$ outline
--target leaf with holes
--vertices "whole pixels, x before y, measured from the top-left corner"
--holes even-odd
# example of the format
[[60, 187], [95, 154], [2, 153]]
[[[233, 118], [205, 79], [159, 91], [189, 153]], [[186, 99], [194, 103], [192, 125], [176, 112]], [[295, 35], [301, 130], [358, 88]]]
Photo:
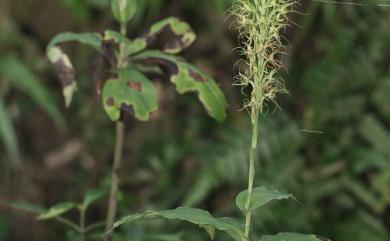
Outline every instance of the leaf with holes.
[[71, 210], [76, 207], [76, 204], [74, 203], [69, 202], [65, 203], [60, 203], [50, 208], [46, 211], [40, 214], [37, 218], [37, 219], [41, 220], [45, 220], [55, 218]]
[[216, 82], [211, 78], [199, 70], [194, 66], [175, 56], [156, 51], [151, 50], [149, 51], [145, 51], [133, 57], [132, 60], [136, 63], [144, 65], [157, 65], [164, 69], [164, 72], [169, 75], [171, 82], [176, 85], [176, 90], [181, 94], [192, 92], [198, 92], [198, 97], [206, 109], [210, 116], [221, 122], [225, 119], [227, 104], [225, 97]]
[[285, 199], [294, 198], [292, 194], [285, 194], [275, 190], [268, 189], [267, 187], [261, 186], [262, 187], [258, 187], [254, 188], [251, 197], [251, 202], [249, 210], [245, 210], [246, 203], [248, 194], [247, 190], [240, 192], [236, 198], [236, 204], [240, 209], [242, 211], [247, 211], [259, 208], [263, 206], [269, 202], [273, 200], [280, 200]]
[[62, 50], [58, 45], [65, 42], [74, 41], [90, 46], [96, 50], [100, 52], [102, 43], [100, 35], [95, 33], [80, 33], [82, 34], [70, 33], [60, 33], [52, 39], [47, 48], [47, 55], [50, 61], [55, 67], [59, 76], [61, 85], [63, 89], [63, 93], [65, 100], [66, 106], [69, 106], [72, 100], [74, 92], [76, 91], [77, 87], [75, 80], [75, 72], [72, 64], [68, 57]]
[[226, 219], [222, 218], [215, 218], [208, 212], [203, 210], [192, 208], [180, 207], [172, 210], [156, 211], [149, 211], [141, 214], [137, 213], [138, 214], [129, 215], [121, 219], [114, 224], [114, 228], [116, 228], [123, 224], [139, 220], [140, 219], [148, 219], [160, 217], [168, 219], [179, 220], [186, 221], [194, 224], [206, 229], [210, 236], [213, 237], [215, 230], [225, 231], [229, 234], [229, 232], [235, 234], [230, 236], [236, 240], [240, 240], [243, 236], [243, 232], [239, 225], [235, 223], [234, 224]]
[[153, 83], [140, 72], [132, 68], [127, 68], [118, 70], [118, 79], [111, 79], [106, 82], [103, 88], [103, 102], [104, 108], [109, 117], [114, 121], [118, 120], [120, 117], [121, 111], [128, 111], [135, 115], [139, 120], [146, 121], [149, 119], [150, 113], [156, 111], [158, 107], [156, 93]]
[[276, 235], [265, 235], [261, 237], [260, 241], [331, 241], [328, 239], [317, 235], [309, 234], [289, 233], [285, 232], [287, 233], [280, 233]]

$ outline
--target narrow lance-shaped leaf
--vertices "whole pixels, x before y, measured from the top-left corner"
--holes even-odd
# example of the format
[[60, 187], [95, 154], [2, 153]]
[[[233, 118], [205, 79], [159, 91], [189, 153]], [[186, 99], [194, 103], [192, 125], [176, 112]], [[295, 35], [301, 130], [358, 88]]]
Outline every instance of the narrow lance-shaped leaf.
[[82, 205], [83, 208], [85, 209], [94, 202], [106, 195], [107, 193], [106, 191], [96, 190], [91, 190], [87, 192], [84, 198]]
[[260, 241], [330, 241], [329, 239], [319, 236], [320, 235], [308, 234], [291, 233], [285, 232], [287, 233], [280, 233], [276, 235], [265, 235], [261, 237]]
[[16, 167], [20, 164], [20, 160], [19, 151], [16, 135], [15, 131], [13, 127], [11, 119], [6, 110], [5, 104], [4, 104], [2, 99], [0, 97], [0, 137], [5, 145], [7, 153], [11, 161], [12, 165]]
[[73, 95], [77, 88], [75, 80], [75, 72], [72, 64], [68, 57], [57, 45], [64, 42], [75, 41], [90, 46], [96, 50], [100, 52], [101, 50], [101, 36], [95, 33], [83, 33], [79, 34], [73, 33], [61, 33], [54, 37], [47, 47], [47, 54], [50, 62], [54, 64], [59, 76], [61, 85], [63, 89], [63, 93], [65, 100], [66, 106], [70, 105]]
[[158, 22], [151, 26], [151, 28], [144, 34], [140, 37], [131, 42], [127, 47], [127, 54], [131, 55], [145, 49], [151, 49], [160, 50], [166, 53], [172, 54], [176, 54], [189, 47], [196, 39], [196, 35], [188, 24], [178, 19], [173, 17], [169, 17]]
[[236, 203], [238, 207], [239, 207], [241, 211], [247, 211], [259, 208], [263, 206], [269, 202], [273, 200], [280, 200], [285, 199], [294, 198], [292, 194], [285, 194], [278, 191], [269, 189], [267, 187], [261, 186], [263, 187], [258, 187], [254, 188], [251, 197], [251, 201], [250, 205], [249, 210], [245, 210], [246, 203], [248, 195], [248, 191], [246, 190], [238, 194], [236, 198]]
[[140, 219], [147, 219], [160, 217], [168, 219], [173, 219], [185, 221], [192, 223], [201, 227], [205, 228], [212, 238], [214, 234], [214, 230], [226, 231], [228, 234], [235, 233], [231, 237], [236, 240], [240, 240], [243, 236], [243, 232], [240, 226], [227, 221], [223, 218], [215, 218], [208, 212], [203, 210], [183, 207], [179, 207], [179, 208], [171, 210], [157, 211], [151, 211], [140, 214], [140, 213], [135, 214], [127, 216], [121, 219], [114, 224], [114, 228], [116, 228], [123, 224], [139, 220]]
[[226, 115], [227, 102], [221, 90], [215, 81], [192, 65], [177, 57], [157, 51], [149, 50], [135, 56], [131, 59], [137, 63], [141, 63], [145, 65], [160, 65], [170, 77], [170, 81], [176, 85], [176, 90], [181, 94], [189, 92], [198, 92], [198, 97], [206, 109], [210, 116], [221, 122], [225, 119]]
[[45, 220], [55, 218], [67, 212], [76, 207], [76, 204], [74, 203], [69, 202], [65, 203], [60, 203], [50, 208], [46, 211], [40, 214], [37, 218], [37, 219], [41, 220]]
[[36, 75], [23, 63], [19, 59], [14, 56], [10, 55], [11, 56], [5, 56], [0, 62], [0, 71], [4, 77], [6, 77], [10, 85], [22, 91], [31, 96], [32, 100], [40, 107], [50, 115], [59, 127], [64, 127], [65, 123], [64, 118], [60, 111], [57, 107], [55, 101], [53, 97], [46, 87], [41, 83]]
[[156, 111], [158, 107], [156, 93], [153, 83], [140, 72], [132, 68], [118, 70], [118, 79], [111, 79], [106, 82], [103, 88], [103, 101], [104, 109], [110, 118], [114, 121], [120, 118], [121, 111], [127, 111], [133, 114], [140, 120], [145, 121], [149, 119], [150, 113]]

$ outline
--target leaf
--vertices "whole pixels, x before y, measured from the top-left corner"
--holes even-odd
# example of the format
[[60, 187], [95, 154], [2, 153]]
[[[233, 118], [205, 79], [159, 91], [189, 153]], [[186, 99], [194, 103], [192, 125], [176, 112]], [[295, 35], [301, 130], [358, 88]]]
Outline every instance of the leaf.
[[91, 190], [87, 192], [84, 198], [82, 205], [84, 209], [85, 209], [94, 202], [106, 195], [107, 193], [106, 191], [92, 190]]
[[192, 65], [175, 56], [163, 53], [159, 51], [145, 51], [140, 54], [134, 56], [133, 60], [145, 65], [160, 65], [170, 77], [171, 82], [176, 85], [176, 90], [181, 94], [194, 91], [198, 93], [198, 97], [206, 109], [209, 115], [221, 123], [226, 117], [226, 111], [227, 103], [224, 95], [215, 81]]
[[40, 214], [37, 218], [39, 220], [45, 220], [54, 218], [59, 216], [67, 212], [76, 207], [76, 204], [74, 203], [69, 202], [65, 203], [60, 203], [50, 208], [46, 211]]
[[183, 233], [179, 232], [180, 233], [168, 234], [146, 234], [148, 235], [144, 238], [147, 240], [151, 240], [156, 241], [156, 240], [163, 241], [182, 241], [183, 239]]
[[7, 153], [10, 159], [13, 166], [16, 167], [20, 165], [20, 157], [18, 144], [14, 127], [13, 127], [11, 119], [7, 111], [2, 99], [0, 97], [0, 137], [4, 143]]
[[215, 218], [208, 212], [203, 210], [191, 208], [184, 207], [180, 207], [172, 210], [156, 211], [149, 211], [142, 214], [136, 213], [138, 214], [129, 215], [125, 217], [114, 223], [114, 228], [116, 228], [123, 224], [141, 219], [148, 219], [153, 218], [160, 217], [168, 219], [173, 219], [185, 221], [189, 222], [202, 227], [206, 228], [210, 235], [213, 234], [211, 227], [217, 230], [224, 231], [230, 231], [236, 235], [231, 237], [240, 240], [243, 235], [243, 231], [236, 226], [225, 220], [221, 218]]
[[95, 33], [82, 33], [78, 34], [68, 32], [59, 34], [52, 39], [47, 48], [47, 55], [51, 63], [53, 63], [56, 69], [59, 76], [61, 85], [63, 89], [63, 94], [65, 99], [65, 103], [68, 108], [72, 100], [74, 92], [78, 89], [75, 81], [75, 72], [72, 64], [68, 57], [57, 45], [64, 42], [72, 41], [76, 41], [80, 43], [88, 45], [101, 53], [102, 40], [100, 35]]
[[247, 190], [240, 192], [236, 198], [236, 204], [242, 212], [243, 211], [247, 211], [259, 208], [263, 206], [269, 202], [273, 200], [280, 200], [285, 199], [294, 198], [292, 194], [285, 194], [275, 190], [271, 190], [266, 187], [262, 186], [254, 188], [251, 197], [251, 202], [249, 210], [245, 210], [246, 203], [248, 194]]
[[50, 115], [50, 117], [54, 120], [58, 127], [65, 128], [65, 123], [64, 118], [57, 106], [53, 97], [49, 91], [41, 82], [35, 74], [22, 63], [17, 57], [10, 55], [1, 59], [0, 64], [0, 71], [4, 77], [6, 77], [10, 85], [24, 92], [29, 95], [36, 103], [39, 106]]
[[46, 209], [44, 208], [33, 204], [21, 202], [9, 202], [11, 203], [6, 203], [6, 206], [12, 207], [12, 208], [23, 211], [28, 212], [35, 214], [40, 214], [46, 211]]
[[331, 241], [328, 239], [317, 235], [309, 234], [308, 234], [288, 233], [280, 233], [276, 235], [265, 235], [259, 240], [262, 241]]
[[101, 37], [99, 34], [95, 33], [80, 33], [64, 32], [66, 33], [61, 33], [55, 36], [50, 42], [47, 47], [47, 51], [48, 51], [52, 48], [61, 43], [72, 41], [75, 41], [89, 46], [100, 52], [101, 46]]
[[178, 53], [187, 48], [193, 43], [196, 38], [196, 35], [188, 24], [178, 19], [173, 17], [169, 17], [158, 22], [154, 24], [146, 34], [140, 38], [146, 41], [147, 48], [152, 49], [158, 49], [164, 52], [172, 54]]
[[106, 82], [103, 88], [103, 102], [104, 108], [109, 117], [114, 121], [119, 119], [122, 110], [132, 112], [138, 120], [146, 121], [149, 119], [150, 113], [156, 111], [158, 107], [156, 93], [153, 83], [140, 72], [132, 68], [118, 70], [118, 79], [111, 79]]

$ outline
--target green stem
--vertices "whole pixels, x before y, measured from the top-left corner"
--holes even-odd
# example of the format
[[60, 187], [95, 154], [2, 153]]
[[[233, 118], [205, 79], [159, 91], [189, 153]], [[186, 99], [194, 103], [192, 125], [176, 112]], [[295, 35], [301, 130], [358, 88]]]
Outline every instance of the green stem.
[[85, 241], [85, 219], [86, 211], [84, 207], [83, 207], [79, 209], [80, 213], [80, 224], [79, 222], [80, 230], [80, 239], [81, 241]]
[[[122, 154], [124, 138], [124, 123], [121, 119], [116, 122], [116, 137], [114, 155], [114, 161], [112, 170], [112, 174], [110, 194], [108, 204], [108, 208], [106, 222], [106, 232], [112, 229], [116, 217], [117, 207], [117, 195], [119, 183], [119, 172], [121, 165]], [[120, 43], [119, 50], [119, 58], [117, 68], [125, 68], [127, 65], [127, 58], [125, 50], [125, 45]], [[121, 23], [120, 30], [122, 35], [126, 36], [127, 32], [126, 25]], [[111, 240], [111, 233], [105, 237], [104, 241], [108, 241]]]
[[249, 241], [249, 237], [251, 225], [251, 216], [252, 214], [250, 208], [253, 189], [253, 184], [255, 176], [255, 164], [257, 152], [257, 148], [259, 119], [259, 109], [256, 105], [252, 107], [251, 112], [252, 135], [252, 138], [250, 150], [249, 170], [248, 179], [248, 194], [245, 207], [246, 212], [245, 215], [245, 228], [244, 232], [245, 236], [244, 235], [243, 241]]
[[[114, 162], [112, 170], [112, 176], [110, 194], [108, 203], [108, 207], [106, 223], [106, 232], [112, 229], [115, 220], [117, 208], [117, 195], [119, 183], [119, 172], [121, 164], [123, 144], [124, 140], [124, 123], [121, 121], [117, 121], [116, 126], [116, 139], [114, 157]], [[107, 241], [111, 239], [110, 235], [107, 235], [105, 239]]]
[[78, 225], [67, 219], [62, 217], [56, 217], [55, 220], [69, 227], [77, 232], [81, 232], [80, 227]]

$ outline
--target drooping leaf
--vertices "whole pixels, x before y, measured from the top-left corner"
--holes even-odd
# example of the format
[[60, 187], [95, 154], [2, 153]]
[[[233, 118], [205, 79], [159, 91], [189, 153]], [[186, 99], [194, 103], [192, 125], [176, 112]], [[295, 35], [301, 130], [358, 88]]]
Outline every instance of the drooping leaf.
[[95, 33], [83, 33], [77, 34], [68, 32], [59, 34], [52, 39], [47, 48], [47, 55], [51, 63], [53, 63], [58, 73], [60, 80], [61, 85], [63, 89], [63, 93], [65, 100], [66, 106], [70, 105], [73, 95], [77, 88], [75, 80], [75, 72], [72, 64], [67, 55], [57, 45], [64, 42], [75, 41], [90, 46], [101, 53], [101, 47], [102, 43], [101, 36]]
[[57, 35], [51, 40], [47, 47], [48, 52], [51, 48], [52, 48], [59, 44], [66, 42], [75, 41], [89, 46], [100, 52], [101, 45], [101, 41], [102, 37], [99, 34], [95, 33], [79, 33], [65, 32]]
[[45, 111], [46, 111], [59, 127], [64, 127], [65, 125], [64, 118], [60, 111], [56, 105], [54, 99], [49, 91], [39, 80], [37, 76], [22, 63], [19, 59], [14, 56], [10, 55], [11, 56], [6, 56], [0, 60], [0, 71], [3, 76], [8, 79], [9, 84], [31, 96], [31, 97], [36, 103], [39, 106]]
[[285, 194], [275, 190], [268, 189], [267, 187], [261, 186], [262, 187], [258, 187], [254, 188], [251, 197], [251, 203], [249, 209], [250, 210], [245, 210], [246, 203], [248, 195], [248, 191], [247, 190], [240, 192], [236, 198], [236, 204], [242, 212], [243, 211], [247, 211], [259, 208], [263, 206], [269, 202], [273, 200], [280, 200], [285, 199], [294, 198], [292, 194]]
[[84, 209], [85, 209], [94, 202], [106, 195], [107, 193], [106, 191], [96, 190], [89, 190], [85, 195], [82, 205]]
[[53, 47], [49, 49], [47, 54], [50, 60], [54, 65], [56, 69], [59, 76], [61, 85], [63, 89], [63, 94], [65, 101], [67, 108], [70, 104], [72, 100], [74, 92], [77, 90], [77, 85], [75, 81], [75, 72], [73, 66], [68, 57], [59, 47]]
[[178, 19], [173, 17], [169, 17], [158, 22], [154, 24], [145, 35], [137, 39], [145, 41], [147, 49], [157, 49], [167, 53], [173, 54], [178, 53], [187, 48], [193, 43], [196, 38], [196, 35], [188, 24]]
[[192, 65], [177, 57], [157, 51], [149, 50], [151, 51], [145, 51], [133, 57], [133, 61], [147, 65], [149, 64], [161, 66], [170, 77], [171, 82], [176, 85], [176, 90], [181, 94], [194, 91], [198, 93], [198, 97], [206, 109], [210, 116], [221, 122], [225, 119], [227, 103], [224, 95], [215, 81]]
[[11, 119], [1, 98], [0, 99], [0, 137], [5, 146], [7, 153], [8, 156], [13, 166], [16, 167], [20, 164], [20, 158], [19, 149], [18, 145], [15, 131], [13, 127]]
[[104, 108], [109, 117], [114, 121], [119, 119], [121, 111], [127, 111], [131, 112], [140, 120], [145, 121], [149, 119], [150, 113], [156, 111], [158, 107], [155, 89], [153, 83], [140, 72], [132, 68], [118, 70], [118, 79], [111, 79], [106, 82], [103, 88], [103, 102]]
[[317, 235], [309, 234], [308, 234], [288, 233], [280, 233], [276, 235], [265, 235], [261, 237], [260, 241], [331, 241], [328, 239]]
[[37, 219], [41, 220], [45, 220], [54, 218], [59, 216], [67, 212], [76, 207], [76, 204], [74, 203], [68, 202], [66, 203], [60, 203], [50, 208], [46, 211], [40, 214], [37, 218]]
[[236, 240], [240, 240], [243, 236], [243, 231], [235, 225], [230, 222], [222, 218], [215, 218], [208, 212], [203, 210], [192, 208], [180, 207], [172, 210], [156, 211], [149, 211], [142, 214], [139, 213], [127, 216], [114, 223], [114, 228], [116, 228], [123, 224], [135, 221], [141, 219], [148, 219], [160, 217], [168, 219], [179, 220], [186, 221], [202, 227], [206, 229], [210, 235], [214, 235], [213, 229], [223, 231], [228, 231], [234, 234], [232, 237]]

